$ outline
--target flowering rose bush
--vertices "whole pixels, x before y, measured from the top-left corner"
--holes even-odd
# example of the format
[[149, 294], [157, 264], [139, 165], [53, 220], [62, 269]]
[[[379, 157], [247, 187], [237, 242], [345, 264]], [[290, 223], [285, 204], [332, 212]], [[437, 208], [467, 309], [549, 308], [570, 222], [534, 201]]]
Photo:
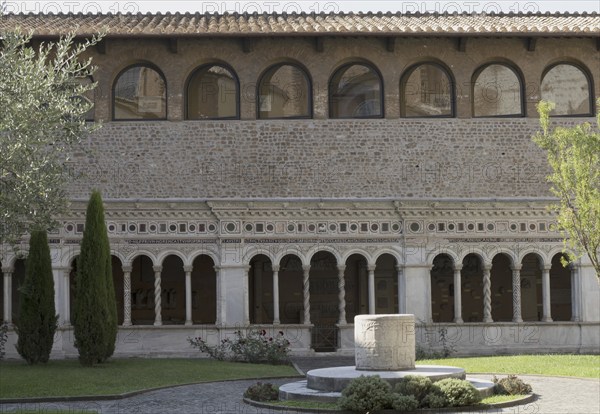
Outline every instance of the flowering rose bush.
[[218, 360], [239, 361], [254, 363], [262, 363], [279, 364], [287, 362], [290, 348], [290, 343], [284, 336], [283, 331], [279, 331], [274, 337], [268, 336], [265, 329], [260, 330], [250, 329], [245, 336], [240, 330], [235, 332], [234, 338], [224, 338], [217, 346], [209, 346], [201, 337], [193, 338], [187, 338], [191, 345], [203, 352], [207, 353], [210, 357]]

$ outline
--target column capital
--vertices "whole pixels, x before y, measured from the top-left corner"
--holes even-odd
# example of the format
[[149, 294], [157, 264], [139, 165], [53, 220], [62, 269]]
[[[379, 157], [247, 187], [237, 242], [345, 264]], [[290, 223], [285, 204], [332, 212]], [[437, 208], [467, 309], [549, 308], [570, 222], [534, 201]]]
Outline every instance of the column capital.
[[344, 265], [338, 265], [337, 268], [339, 272], [344, 272], [346, 268], [346, 267], [345, 263]]
[[122, 271], [124, 272], [131, 273], [132, 271], [132, 266], [130, 265], [126, 265], [122, 266]]
[[279, 272], [280, 268], [280, 266], [278, 265], [272, 265], [272, 271], [275, 272]]
[[59, 266], [57, 267], [53, 267], [52, 270], [61, 271], [69, 272], [71, 271], [71, 267]]
[[2, 273], [7, 274], [12, 274], [14, 270], [14, 268], [9, 266], [5, 266], [7, 267], [2, 267]]
[[157, 266], [153, 266], [154, 273], [155, 272], [162, 272], [163, 267], [161, 266], [163, 265], [159, 265]]
[[548, 272], [550, 271], [552, 266], [550, 265], [552, 264], [544, 264], [540, 266], [540, 269], [543, 271]]
[[306, 272], [310, 271], [311, 267], [310, 263], [309, 265], [303, 265], [302, 267], [304, 272]]
[[512, 271], [520, 271], [522, 268], [522, 264], [520, 263], [516, 263], [518, 264], [515, 264], [510, 267]]
[[376, 264], [369, 264], [367, 267], [367, 268], [369, 272], [373, 271], [373, 273], [376, 269]]
[[460, 272], [462, 270], [463, 266], [463, 264], [461, 263], [456, 263], [455, 265], [454, 263], [453, 269], [455, 272], [458, 271]]
[[404, 271], [404, 265], [397, 264], [395, 267], [396, 271], [399, 272]]
[[486, 262], [488, 263], [484, 263], [482, 267], [483, 267], [484, 272], [490, 272], [492, 268], [492, 263]]
[[185, 265], [184, 267], [183, 265], [184, 272], [192, 272], [193, 270], [193, 265]]

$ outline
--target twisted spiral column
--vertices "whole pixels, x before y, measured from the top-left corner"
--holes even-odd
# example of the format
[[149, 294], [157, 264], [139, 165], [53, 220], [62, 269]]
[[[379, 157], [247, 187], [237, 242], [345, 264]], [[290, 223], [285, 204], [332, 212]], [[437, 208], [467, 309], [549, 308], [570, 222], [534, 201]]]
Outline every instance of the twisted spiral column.
[[512, 273], [513, 302], [513, 322], [518, 323], [523, 322], [521, 310], [521, 291], [520, 286], [521, 282], [520, 273], [522, 266], [521, 264], [517, 264], [511, 267]]
[[152, 266], [155, 273], [154, 289], [155, 303], [155, 319], [154, 326], [162, 326], [161, 305], [161, 296], [162, 292], [161, 285], [161, 278], [162, 266]]
[[304, 317], [304, 324], [311, 324], [310, 315], [310, 288], [309, 281], [310, 265], [304, 265], [303, 268], [304, 273], [303, 282], [303, 295]]
[[338, 325], [347, 325], [346, 318], [346, 312], [345, 307], [346, 309], [345, 294], [345, 280], [344, 275], [346, 267], [345, 265], [338, 265], [338, 287], [339, 291], [338, 296], [339, 316]]
[[123, 278], [124, 286], [124, 315], [123, 326], [132, 326], [131, 317], [131, 276], [132, 266], [123, 266], [122, 268], [124, 275], [124, 280]]
[[483, 279], [484, 309], [483, 322], [493, 322], [491, 314], [491, 264], [485, 264], [483, 270]]

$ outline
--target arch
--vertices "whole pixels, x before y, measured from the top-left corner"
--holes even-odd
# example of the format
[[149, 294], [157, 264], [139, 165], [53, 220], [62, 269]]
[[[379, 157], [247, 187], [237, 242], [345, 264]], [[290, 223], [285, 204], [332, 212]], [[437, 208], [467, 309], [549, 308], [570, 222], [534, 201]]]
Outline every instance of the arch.
[[313, 348], [316, 352], [333, 352], [337, 347], [337, 336], [336, 325], [339, 320], [339, 306], [338, 302], [339, 294], [338, 268], [339, 260], [329, 249], [325, 249], [323, 245], [311, 256], [309, 276], [310, 308], [310, 321], [314, 326], [312, 330], [312, 339], [311, 343]]
[[521, 259], [522, 266], [520, 271], [521, 283], [521, 293], [522, 317], [523, 321], [541, 321], [543, 316], [542, 280], [542, 271], [541, 269], [544, 265], [543, 257], [539, 253], [534, 251], [523, 255]]
[[307, 264], [307, 260], [308, 260], [300, 248], [292, 247], [286, 247], [286, 248], [277, 253], [276, 254], [273, 263], [279, 264], [281, 266], [281, 262], [285, 257], [290, 255], [295, 256], [299, 259], [302, 265]]
[[593, 85], [593, 78], [587, 68], [581, 63], [566, 60], [562, 60], [552, 64], [544, 69], [540, 85], [540, 92], [542, 100], [555, 102], [556, 106], [550, 115], [557, 116], [592, 116], [594, 112]]
[[462, 257], [461, 281], [462, 283], [461, 289], [462, 305], [462, 316], [465, 322], [483, 322], [483, 267], [485, 262], [484, 257], [481, 253], [471, 252]]
[[276, 263], [275, 258], [271, 250], [261, 246], [251, 246], [245, 253], [243, 257], [242, 264], [249, 265], [253, 257], [259, 255], [263, 255], [269, 258], [272, 263]]
[[279, 264], [279, 294], [280, 300], [279, 304], [280, 312], [280, 322], [283, 324], [301, 324], [303, 321], [303, 278], [304, 272], [302, 267], [303, 263], [301, 254], [295, 252], [287, 251], [273, 263]]
[[155, 318], [155, 313], [154, 308], [155, 302], [154, 285], [155, 273], [153, 269], [156, 262], [148, 255], [138, 251], [131, 259], [132, 266], [131, 275], [131, 314], [132, 324], [137, 325], [153, 325]]
[[370, 262], [368, 256], [358, 252], [353, 253], [345, 256], [344, 264], [346, 266], [344, 271], [346, 312], [346, 323], [354, 323], [354, 316], [361, 314], [366, 314], [369, 312], [368, 301], [368, 265]]
[[160, 264], [161, 262], [157, 260], [156, 256], [151, 252], [147, 250], [137, 250], [128, 256], [127, 257], [127, 262], [132, 264], [134, 260], [141, 256], [145, 256], [149, 258], [151, 261], [153, 266], [161, 265]]
[[455, 321], [454, 302], [454, 291], [457, 287], [454, 286], [454, 269], [456, 262], [452, 256], [446, 253], [439, 253], [433, 258], [432, 267], [430, 271], [431, 287], [431, 297], [432, 319], [434, 323], [451, 322]]
[[124, 68], [115, 78], [112, 88], [112, 120], [167, 120], [167, 84], [166, 79], [162, 71], [155, 65], [148, 62], [142, 63], [135, 63]]
[[428, 252], [427, 259], [427, 264], [434, 266], [434, 262], [435, 258], [439, 255], [446, 255], [450, 257], [452, 259], [453, 263], [458, 263], [462, 262], [462, 258], [459, 258], [459, 257], [456, 252], [446, 248], [441, 248], [443, 249], [436, 249], [436, 250], [429, 253]]
[[402, 75], [400, 81], [400, 111], [402, 117], [454, 117], [456, 112], [456, 101], [455, 82], [452, 73], [448, 67], [440, 62], [432, 61], [423, 61], [410, 66]]
[[286, 61], [269, 66], [260, 76], [257, 84], [256, 101], [257, 119], [312, 118], [313, 113], [312, 96], [312, 80], [308, 71], [302, 64]]
[[335, 70], [329, 80], [328, 86], [329, 94], [329, 118], [384, 118], [384, 98], [383, 78], [377, 67], [373, 64], [364, 60], [356, 60], [342, 65]]
[[61, 257], [61, 262], [62, 266], [67, 268], [72, 266], [73, 261], [79, 256], [80, 252], [80, 247], [78, 246], [73, 246], [63, 253]]
[[220, 263], [220, 257], [217, 252], [203, 248], [204, 249], [196, 250], [189, 254], [189, 259], [188, 264], [193, 264], [196, 259], [201, 256], [206, 256], [210, 258], [213, 262], [215, 267], [216, 266]]
[[194, 69], [187, 79], [185, 85], [185, 119], [192, 120], [233, 119], [239, 119], [240, 115], [240, 87], [239, 78], [233, 68], [226, 63], [214, 62], [210, 62], [202, 65]]
[[551, 313], [553, 321], [570, 321], [572, 317], [572, 285], [571, 270], [571, 266], [563, 267], [561, 260], [563, 253], [559, 253], [552, 256], [551, 265], [549, 276], [550, 280], [550, 295]]
[[517, 68], [516, 65], [502, 61], [493, 61], [480, 66], [474, 73], [472, 79], [472, 109], [474, 117], [520, 117], [525, 116], [525, 99], [523, 75]]
[[513, 307], [512, 268], [514, 264], [513, 259], [510, 255], [502, 252], [494, 255], [492, 259], [492, 266], [490, 271], [491, 287], [492, 320], [500, 322], [505, 321], [512, 322], [513, 314]]
[[374, 274], [375, 282], [375, 314], [388, 314], [399, 313], [398, 298], [398, 282], [396, 266], [399, 264], [394, 254], [387, 253], [383, 253], [377, 256]]
[[499, 254], [503, 254], [507, 256], [510, 260], [510, 265], [513, 266], [517, 263], [519, 263], [518, 256], [514, 251], [507, 247], [497, 246], [496, 245], [493, 249], [486, 253], [488, 257], [492, 257], [492, 261], [495, 256]]
[[312, 261], [315, 255], [320, 252], [328, 252], [332, 254], [335, 258], [337, 263], [339, 264], [343, 263], [341, 259], [340, 253], [334, 248], [330, 246], [322, 245], [317, 245], [309, 250], [309, 251], [306, 255], [307, 262], [303, 264], [309, 265]]
[[373, 254], [372, 259], [372, 260], [369, 262], [375, 264], [379, 258], [380, 257], [385, 254], [386, 254], [390, 255], [394, 257], [396, 261], [396, 264], [399, 265], [403, 262], [403, 258], [400, 252], [397, 251], [391, 248], [384, 248], [379, 249]]
[[484, 251], [483, 250], [479, 248], [469, 247], [468, 249], [463, 252], [462, 253], [459, 257], [459, 261], [457, 262], [463, 262], [466, 257], [470, 255], [474, 255], [478, 257], [481, 262], [482, 265], [489, 262], [488, 258]]
[[[349, 250], [344, 252], [341, 257], [339, 261], [340, 264], [345, 263], [347, 262], [348, 258], [354, 255], [360, 255], [365, 258], [366, 261], [367, 259], [367, 263], [374, 263], [375, 259], [373, 259], [369, 253], [365, 250], [358, 248], [353, 248]], [[379, 253], [383, 255], [384, 252]]]
[[128, 262], [126, 256], [119, 251], [114, 249], [111, 246], [111, 250], [110, 252], [111, 256], [118, 258], [122, 266], [130, 265], [130, 262]]
[[272, 324], [274, 319], [273, 286], [273, 263], [270, 257], [262, 254], [258, 254], [253, 256], [249, 263], [250, 268], [248, 271], [249, 298], [250, 324]]
[[163, 257], [161, 263], [162, 267], [161, 276], [161, 309], [162, 323], [165, 325], [181, 325], [185, 323], [186, 319], [186, 299], [185, 272], [184, 267], [185, 265], [184, 258], [179, 254], [172, 253]]
[[183, 266], [187, 265], [187, 258], [183, 253], [173, 249], [167, 249], [169, 250], [161, 251], [156, 258], [156, 262], [160, 265], [162, 266], [166, 258], [170, 256], [175, 256], [182, 260], [182, 264]]
[[519, 252], [519, 253], [515, 261], [515, 263], [522, 263], [523, 259], [528, 255], [532, 255], [536, 256], [539, 260], [540, 266], [544, 266], [545, 264], [549, 262], [548, 259], [544, 253], [539, 249], [535, 247], [528, 247]]
[[193, 324], [215, 324], [217, 319], [217, 279], [215, 267], [217, 262], [211, 251], [196, 255], [192, 255], [191, 291], [192, 303], [192, 320]]

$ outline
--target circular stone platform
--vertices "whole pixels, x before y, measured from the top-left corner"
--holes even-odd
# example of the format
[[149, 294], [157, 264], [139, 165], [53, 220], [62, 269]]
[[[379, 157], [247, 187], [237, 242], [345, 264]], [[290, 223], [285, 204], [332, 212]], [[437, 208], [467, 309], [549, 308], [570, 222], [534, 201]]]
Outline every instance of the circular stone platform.
[[308, 388], [321, 391], [334, 392], [341, 392], [352, 380], [361, 376], [372, 376], [377, 375], [391, 384], [392, 386], [404, 377], [408, 375], [416, 375], [428, 377], [434, 382], [445, 378], [453, 378], [464, 379], [466, 375], [464, 369], [456, 367], [447, 366], [425, 365], [417, 365], [414, 369], [395, 371], [368, 371], [360, 370], [353, 366], [327, 368], [312, 370], [307, 373], [307, 384]]

